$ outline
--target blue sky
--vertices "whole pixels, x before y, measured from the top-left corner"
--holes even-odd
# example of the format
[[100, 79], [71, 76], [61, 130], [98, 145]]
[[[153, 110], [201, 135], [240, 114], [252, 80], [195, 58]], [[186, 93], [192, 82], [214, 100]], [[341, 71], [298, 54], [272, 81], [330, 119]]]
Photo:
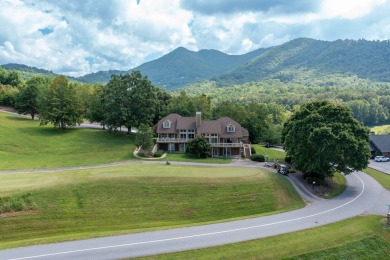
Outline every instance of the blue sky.
[[98, 71], [111, 69], [128, 70], [145, 62], [159, 57], [181, 46], [194, 51], [202, 49], [215, 49], [231, 54], [241, 54], [260, 48], [278, 45], [299, 37], [306, 37], [323, 40], [351, 39], [386, 40], [390, 39], [390, 0], [164, 0], [115, 0], [111, 1], [99, 0], [0, 0], [0, 64], [19, 63], [46, 69], [59, 73], [72, 76], [79, 76]]

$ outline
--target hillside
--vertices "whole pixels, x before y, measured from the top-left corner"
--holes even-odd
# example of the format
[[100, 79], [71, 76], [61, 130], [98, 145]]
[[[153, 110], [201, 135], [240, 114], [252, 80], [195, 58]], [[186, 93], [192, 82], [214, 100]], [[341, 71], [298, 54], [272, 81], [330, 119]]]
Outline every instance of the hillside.
[[[129, 71], [113, 70], [96, 72], [75, 79], [87, 83], [107, 83], [110, 79], [112, 74], [125, 74], [135, 70], [140, 70], [143, 75], [147, 75], [154, 85], [162, 86], [169, 91], [176, 90], [184, 86], [208, 80], [215, 82], [219, 86], [229, 86], [251, 82], [257, 82], [269, 79], [277, 79], [283, 82], [302, 82], [302, 77], [306, 78], [309, 82], [317, 78], [335, 75], [357, 76], [359, 78], [379, 82], [390, 82], [390, 41], [344, 40], [339, 40], [331, 42], [304, 38], [299, 38], [278, 46], [265, 49], [260, 49], [241, 55], [231, 55], [215, 50], [201, 50], [196, 52], [180, 47], [169, 53], [155, 60], [143, 64]], [[24, 79], [34, 74], [53, 76], [56, 74], [49, 71], [23, 65], [13, 64], [1, 65], [6, 69], [20, 71]]]
[[129, 71], [102, 71], [86, 75], [78, 78], [79, 81], [90, 83], [100, 82], [105, 83], [109, 81], [112, 74], [121, 74], [128, 73], [135, 70], [140, 70], [143, 75], [147, 75], [154, 85], [158, 85], [170, 90], [192, 83], [204, 80], [226, 72], [245, 62], [250, 60], [265, 51], [265, 49], [261, 49], [242, 55], [229, 55], [219, 51], [213, 50], [201, 50], [196, 52], [180, 47], [173, 51], [155, 60], [143, 64]]
[[51, 71], [45, 70], [46, 69], [41, 69], [34, 67], [32, 67], [22, 64], [8, 63], [10, 64], [5, 64], [0, 66], [1, 67], [6, 70], [10, 70], [10, 71], [14, 70], [19, 72], [22, 78], [25, 80], [33, 76], [33, 75], [37, 75], [50, 77], [54, 77], [57, 75]]
[[288, 82], [300, 77], [302, 71], [308, 72], [309, 71], [313, 74], [313, 78], [333, 74], [338, 74], [355, 75], [360, 78], [384, 82], [390, 82], [390, 41], [340, 40], [330, 42], [304, 38], [300, 38], [270, 49], [226, 74], [211, 78], [219, 85], [226, 85], [239, 84], [247, 82], [256, 82], [268, 78], [275, 78], [285, 82]]

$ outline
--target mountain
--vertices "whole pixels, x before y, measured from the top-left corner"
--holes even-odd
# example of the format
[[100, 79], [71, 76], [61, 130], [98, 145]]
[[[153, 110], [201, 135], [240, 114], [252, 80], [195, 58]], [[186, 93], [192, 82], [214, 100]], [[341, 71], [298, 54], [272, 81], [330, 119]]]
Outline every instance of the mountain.
[[[93, 73], [74, 79], [86, 83], [107, 83], [110, 79], [112, 74], [125, 74], [138, 69], [151, 80], [154, 85], [162, 86], [168, 90], [175, 90], [186, 85], [207, 80], [214, 81], [219, 86], [228, 86], [250, 82], [257, 82], [267, 79], [277, 79], [283, 82], [293, 82], [305, 80], [309, 83], [317, 78], [325, 78], [329, 75], [336, 75], [356, 76], [362, 79], [381, 82], [390, 82], [390, 41], [345, 40], [325, 41], [306, 38], [299, 38], [278, 46], [260, 49], [241, 55], [231, 55], [215, 50], [202, 50], [195, 52], [181, 47], [155, 60], [143, 64], [128, 71], [112, 70]], [[7, 69], [15, 69], [22, 72], [23, 79], [35, 73], [51, 76], [55, 76], [53, 72], [23, 65], [13, 64], [1, 65]]]
[[161, 86], [169, 90], [175, 89], [182, 86], [207, 79], [213, 76], [221, 74], [234, 68], [239, 65], [256, 57], [267, 49], [261, 49], [242, 55], [229, 55], [219, 51], [213, 50], [201, 50], [197, 52], [191, 51], [182, 47], [179, 47], [173, 51], [155, 60], [143, 64], [129, 71], [102, 71], [95, 73], [86, 75], [77, 79], [80, 81], [89, 83], [100, 82], [105, 83], [109, 81], [112, 74], [123, 74], [128, 73], [134, 70], [140, 70], [143, 75], [147, 75], [153, 84]]
[[1, 67], [6, 70], [14, 70], [18, 71], [23, 79], [25, 80], [33, 76], [34, 75], [38, 74], [41, 76], [53, 77], [57, 75], [52, 72], [47, 70], [41, 69], [34, 67], [32, 67], [22, 64], [9, 63], [9, 64], [0, 65], [0, 67]]
[[335, 74], [356, 75], [360, 78], [376, 81], [390, 82], [390, 41], [344, 40], [339, 40], [331, 42], [304, 38], [299, 38], [278, 46], [269, 49], [253, 59], [222, 75], [216, 76], [211, 79], [219, 85], [226, 85], [239, 84], [247, 82], [256, 82], [268, 78], [276, 78], [282, 81], [291, 81], [295, 78], [299, 78], [302, 72], [310, 72], [313, 77], [318, 77], [326, 75]]

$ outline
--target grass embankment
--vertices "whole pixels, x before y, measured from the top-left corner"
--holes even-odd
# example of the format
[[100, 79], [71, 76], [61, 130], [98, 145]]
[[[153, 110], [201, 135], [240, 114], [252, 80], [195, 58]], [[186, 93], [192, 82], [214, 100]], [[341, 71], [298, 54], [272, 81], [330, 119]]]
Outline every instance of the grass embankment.
[[101, 164], [132, 159], [134, 158], [132, 154], [135, 148], [133, 140], [133, 136], [127, 136], [123, 133], [104, 131], [89, 129], [65, 129], [67, 130], [56, 129], [52, 126], [39, 126], [39, 122], [30, 120], [23, 117], [0, 113], [0, 170], [19, 169], [46, 168], [75, 166]]
[[363, 170], [363, 171], [368, 174], [372, 177], [384, 187], [385, 189], [390, 190], [390, 176], [389, 176], [386, 174], [377, 170], [371, 168], [367, 168]]
[[379, 216], [359, 216], [354, 218], [328, 225], [308, 230], [301, 231], [273, 237], [238, 243], [217, 247], [157, 256], [144, 258], [142, 259], [388, 259], [390, 252], [390, 228], [386, 225], [383, 217]]
[[168, 228], [223, 221], [277, 213], [303, 207], [304, 203], [286, 178], [276, 174], [270, 174], [258, 169], [225, 167], [188, 167], [160, 165], [136, 165], [132, 165], [104, 168], [61, 172], [0, 175], [0, 196], [18, 196], [27, 192], [35, 206], [33, 214], [18, 215], [11, 217], [0, 217], [0, 249], [25, 245], [133, 232], [145, 230]]
[[390, 125], [384, 125], [380, 126], [377, 126], [370, 128], [370, 131], [375, 132], [375, 134], [390, 134]]
[[264, 155], [263, 156], [265, 157], [268, 153], [268, 161], [273, 162], [271, 161], [278, 160], [279, 162], [283, 162], [285, 160], [286, 152], [271, 148], [268, 148], [262, 145], [252, 144], [251, 146], [255, 148], [256, 154]]

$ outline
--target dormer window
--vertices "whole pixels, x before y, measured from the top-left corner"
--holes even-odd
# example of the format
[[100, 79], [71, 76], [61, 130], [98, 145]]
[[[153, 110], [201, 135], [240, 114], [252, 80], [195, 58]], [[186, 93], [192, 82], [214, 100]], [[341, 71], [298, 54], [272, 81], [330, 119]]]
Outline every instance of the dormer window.
[[227, 126], [227, 132], [235, 132], [235, 126], [231, 124]]
[[171, 126], [171, 121], [167, 120], [163, 122], [163, 128], [170, 128]]

